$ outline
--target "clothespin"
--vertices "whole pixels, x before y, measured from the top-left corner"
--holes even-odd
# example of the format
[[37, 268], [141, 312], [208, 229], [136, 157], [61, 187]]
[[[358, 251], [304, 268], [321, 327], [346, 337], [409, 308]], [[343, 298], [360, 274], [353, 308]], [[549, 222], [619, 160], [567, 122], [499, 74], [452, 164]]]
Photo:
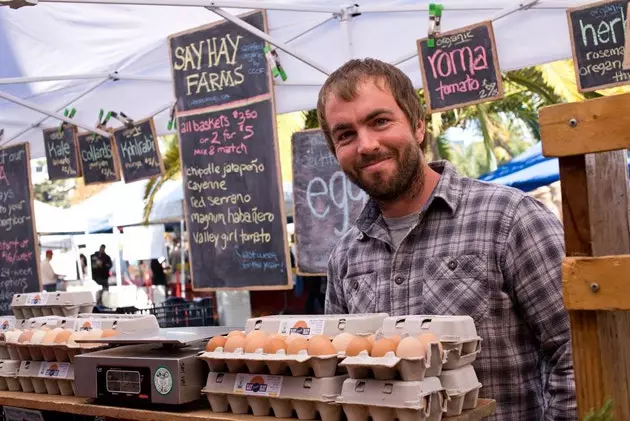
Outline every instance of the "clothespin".
[[[110, 111], [106, 114], [105, 114], [103, 109], [100, 109], [99, 114], [99, 116], [96, 125], [97, 128], [105, 128], [108, 122], [111, 118], [112, 116]], [[96, 133], [92, 133], [91, 137], [92, 137], [93, 140], [96, 136]], [[105, 118], [103, 119], [104, 114]]]
[[127, 128], [132, 128], [133, 126], [133, 120], [128, 117], [122, 112], [117, 113], [113, 111], [110, 112], [111, 116], [112, 117], [124, 124]]
[[[76, 108], [72, 108], [70, 111], [67, 107], [64, 111], [64, 116], [70, 119], [72, 119], [76, 114]], [[61, 134], [68, 123], [64, 121], [62, 121], [58, 129], [58, 133]]]
[[176, 101], [171, 108], [170, 112], [170, 116], [167, 128], [168, 128], [169, 131], [177, 128], [176, 111]]
[[0, 129], [0, 143], [1, 143], [4, 137], [4, 133], [5, 131], [4, 129]]
[[38, 4], [38, 0], [0, 0], [0, 6], [10, 6], [11, 9], [18, 9], [22, 7], [29, 6], [34, 6]]
[[430, 49], [435, 47], [435, 36], [439, 34], [441, 30], [440, 28], [441, 24], [442, 10], [443, 12], [444, 7], [442, 4], [430, 3], [429, 8], [429, 17], [428, 36], [427, 45]]
[[283, 81], [287, 81], [287, 76], [284, 70], [280, 64], [278, 55], [276, 51], [271, 49], [267, 44], [264, 48], [264, 52], [272, 71], [273, 78], [280, 77]]

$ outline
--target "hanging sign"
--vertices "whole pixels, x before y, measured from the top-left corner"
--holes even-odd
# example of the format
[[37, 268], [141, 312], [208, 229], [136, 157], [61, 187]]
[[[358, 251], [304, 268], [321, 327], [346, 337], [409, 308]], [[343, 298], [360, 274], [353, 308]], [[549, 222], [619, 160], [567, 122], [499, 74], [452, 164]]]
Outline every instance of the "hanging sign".
[[[221, 22], [169, 37], [169, 44], [176, 99], [187, 227], [189, 238], [193, 287], [197, 290], [238, 289], [291, 289], [286, 222], [276, 135], [274, 98], [269, 70], [264, 55], [264, 42], [231, 22]], [[241, 17], [244, 21], [261, 30], [266, 31], [266, 13], [259, 11]]]
[[623, 69], [625, 37], [626, 13], [628, 1], [607, 1], [595, 3], [580, 7], [567, 9], [567, 13], [577, 85], [580, 92], [589, 92], [597, 90], [626, 84], [630, 82], [630, 72]]
[[440, 112], [503, 98], [503, 88], [492, 24], [489, 20], [482, 23], [439, 34], [434, 37], [434, 47], [429, 47], [427, 37], [417, 41], [419, 57], [423, 80], [424, 94], [427, 106], [427, 112]]
[[125, 183], [146, 179], [158, 175], [163, 174], [164, 170], [162, 158], [160, 153], [153, 119], [147, 119], [142, 121], [132, 123], [130, 127], [124, 126], [114, 131], [114, 137], [116, 144], [116, 149]]
[[61, 131], [57, 128], [51, 128], [43, 131], [43, 136], [47, 163], [48, 175], [50, 180], [60, 180], [74, 178], [81, 176], [80, 166], [77, 151], [77, 131], [75, 126], [64, 125]]
[[120, 180], [119, 166], [114, 149], [114, 143], [112, 137], [105, 137], [97, 134], [85, 132], [78, 135], [78, 146], [82, 171], [85, 185], [114, 182]]
[[30, 150], [28, 144], [21, 144], [0, 149], [0, 314], [6, 315], [11, 313], [10, 305], [14, 294], [40, 291], [39, 270], [39, 248], [36, 234], [30, 168]]
[[294, 210], [297, 270], [300, 274], [326, 274], [330, 252], [343, 234], [347, 232], [361, 212], [368, 198], [367, 194], [351, 182], [342, 171], [337, 160], [330, 150], [323, 133], [320, 129], [295, 132], [292, 137]]

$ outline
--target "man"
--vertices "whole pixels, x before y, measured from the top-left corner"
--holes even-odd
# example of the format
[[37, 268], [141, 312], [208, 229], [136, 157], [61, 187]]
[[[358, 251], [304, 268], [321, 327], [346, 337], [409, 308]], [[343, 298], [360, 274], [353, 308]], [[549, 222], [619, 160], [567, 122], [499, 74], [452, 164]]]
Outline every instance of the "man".
[[51, 261], [53, 257], [53, 250], [46, 250], [45, 257], [41, 264], [42, 278], [42, 282], [43, 290], [49, 292], [55, 292], [57, 288], [57, 283], [60, 276], [54, 270], [52, 266]]
[[516, 190], [461, 177], [447, 161], [426, 163], [421, 145], [425, 144], [424, 114], [417, 94], [408, 78], [394, 66], [372, 59], [350, 61], [330, 76], [320, 91], [318, 103], [318, 116], [329, 145], [347, 176], [370, 196], [370, 200], [353, 226], [340, 240], [332, 252], [329, 263], [326, 313], [353, 313], [386, 312], [392, 315], [424, 314], [467, 315], [472, 317], [483, 340], [480, 354], [474, 364], [482, 385], [481, 395], [497, 400], [497, 411], [491, 419], [500, 421], [577, 420], [569, 319], [562, 302], [561, 281], [561, 263], [564, 253], [562, 224], [539, 202]]
[[106, 247], [105, 245], [101, 245], [98, 251], [91, 255], [92, 273], [92, 277], [95, 282], [103, 288], [97, 293], [97, 305], [103, 305], [102, 299], [103, 293], [109, 289], [109, 276], [112, 265], [112, 259], [105, 253]]

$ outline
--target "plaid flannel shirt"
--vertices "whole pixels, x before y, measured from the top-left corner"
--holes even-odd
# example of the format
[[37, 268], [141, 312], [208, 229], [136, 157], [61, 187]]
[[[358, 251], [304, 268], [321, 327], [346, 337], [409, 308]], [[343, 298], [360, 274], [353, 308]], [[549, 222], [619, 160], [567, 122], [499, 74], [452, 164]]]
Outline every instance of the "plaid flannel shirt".
[[555, 216], [539, 202], [517, 190], [459, 176], [449, 163], [441, 161], [429, 164], [442, 176], [419, 216], [418, 221], [396, 250], [392, 247], [386, 224], [376, 204], [370, 200], [351, 229], [343, 236], [332, 251], [329, 263], [326, 313], [362, 313], [385, 312], [393, 315], [427, 314], [472, 316], [482, 340], [481, 351], [474, 365], [482, 385], [480, 396], [497, 400], [497, 412], [489, 419], [497, 421], [577, 420], [569, 317], [563, 305], [561, 285], [561, 263], [564, 256], [564, 241], [562, 225]]

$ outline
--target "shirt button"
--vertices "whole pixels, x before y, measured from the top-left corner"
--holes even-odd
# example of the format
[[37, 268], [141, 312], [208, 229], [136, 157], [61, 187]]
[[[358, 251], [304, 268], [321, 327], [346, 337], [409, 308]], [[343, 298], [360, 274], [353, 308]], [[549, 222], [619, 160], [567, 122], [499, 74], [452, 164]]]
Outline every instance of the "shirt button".
[[354, 282], [353, 280], [352, 287], [354, 290], [358, 290], [359, 288], [359, 284], [357, 280], [355, 280]]
[[365, 238], [364, 233], [361, 232], [357, 237], [358, 240], [361, 241]]
[[454, 270], [456, 269], [458, 265], [457, 261], [453, 260], [451, 260], [448, 264], [448, 266], [450, 270]]
[[397, 285], [401, 285], [404, 281], [404, 278], [401, 276], [396, 276], [394, 280], [394, 281]]

